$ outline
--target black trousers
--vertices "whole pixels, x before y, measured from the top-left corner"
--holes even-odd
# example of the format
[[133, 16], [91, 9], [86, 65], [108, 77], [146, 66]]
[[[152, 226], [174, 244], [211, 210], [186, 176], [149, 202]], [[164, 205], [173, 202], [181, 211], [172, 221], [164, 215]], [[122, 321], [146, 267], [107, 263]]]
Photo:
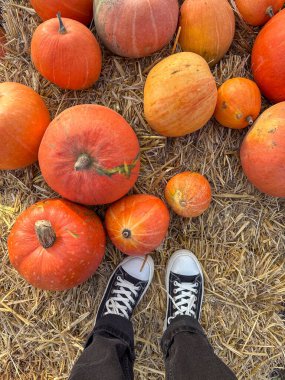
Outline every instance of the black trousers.
[[[111, 315], [107, 315], [99, 320], [96, 325], [86, 344], [85, 349], [73, 368], [69, 380], [134, 380], [133, 367], [135, 358], [134, 351], [134, 337], [132, 323], [123, 317]], [[231, 380], [236, 378], [232, 371], [216, 356], [205, 335], [200, 325], [194, 318], [187, 316], [180, 316], [175, 318], [169, 327], [165, 332], [161, 341], [161, 347], [164, 355], [167, 380]]]

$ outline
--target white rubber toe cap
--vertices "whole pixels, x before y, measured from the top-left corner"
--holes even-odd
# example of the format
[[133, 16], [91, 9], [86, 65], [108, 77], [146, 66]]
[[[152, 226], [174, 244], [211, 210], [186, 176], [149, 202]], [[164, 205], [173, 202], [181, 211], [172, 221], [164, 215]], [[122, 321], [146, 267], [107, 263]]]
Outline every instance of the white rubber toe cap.
[[201, 273], [201, 268], [199, 264], [198, 260], [194, 254], [190, 251], [186, 250], [178, 250], [180, 251], [177, 251], [171, 256], [170, 261], [170, 265], [169, 270], [172, 272], [180, 275], [191, 276], [197, 275]]
[[145, 258], [144, 256], [130, 256], [123, 260], [122, 264], [122, 268], [130, 275], [133, 277], [142, 281], [147, 281], [151, 280], [153, 275], [154, 269], [154, 263], [152, 257], [148, 255], [145, 263], [143, 267], [143, 265]]

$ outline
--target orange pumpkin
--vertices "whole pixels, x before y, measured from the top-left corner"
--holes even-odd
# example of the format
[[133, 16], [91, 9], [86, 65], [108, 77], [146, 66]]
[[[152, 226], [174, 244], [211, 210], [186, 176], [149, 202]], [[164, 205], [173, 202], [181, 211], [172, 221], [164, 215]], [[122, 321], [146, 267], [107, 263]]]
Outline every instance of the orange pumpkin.
[[69, 19], [63, 19], [58, 15], [59, 21], [55, 18], [44, 22], [38, 26], [32, 38], [31, 49], [31, 54], [33, 62], [38, 71], [47, 79], [53, 83], [64, 89], [79, 90], [91, 87], [98, 79], [101, 71], [102, 61], [102, 57], [100, 47], [95, 37], [87, 27], [76, 21]]
[[238, 9], [243, 19], [249, 24], [255, 26], [263, 25], [281, 9], [284, 3], [284, 0], [235, 0]]
[[193, 172], [184, 172], [176, 175], [169, 180], [165, 189], [165, 196], [168, 204], [178, 215], [189, 218], [190, 217], [196, 217], [202, 214], [209, 207], [211, 200], [211, 188], [209, 183], [203, 175]]
[[79, 105], [68, 109], [55, 118], [48, 128], [43, 138], [39, 152], [39, 162], [42, 173], [49, 186], [64, 197], [74, 202], [91, 205], [111, 203], [125, 195], [134, 185], [138, 177], [140, 165], [140, 150], [138, 140], [133, 130], [123, 117], [106, 107], [95, 105]]
[[43, 21], [56, 17], [57, 12], [61, 12], [63, 17], [73, 19], [87, 25], [91, 23], [93, 15], [93, 0], [29, 0], [32, 6]]
[[213, 115], [215, 109], [217, 98], [217, 89], [215, 80], [205, 60], [200, 56], [196, 54], [188, 52], [184, 52], [171, 55], [160, 62], [150, 71], [145, 84], [144, 93], [144, 110], [146, 119], [152, 128], [159, 133], [165, 136], [174, 137], [182, 136], [195, 131], [204, 126]]
[[5, 48], [4, 46], [6, 42], [5, 32], [4, 32], [3, 28], [0, 27], [0, 59], [4, 57], [5, 55]]
[[94, 0], [94, 17], [96, 29], [104, 44], [114, 53], [126, 57], [137, 58], [147, 56], [159, 50], [169, 43], [175, 32], [177, 27], [179, 10], [178, 1], [174, 0], [112, 0], [112, 3], [108, 0]]
[[113, 243], [119, 250], [128, 255], [142, 255], [150, 253], [160, 245], [164, 239], [168, 231], [170, 216], [167, 208], [163, 202], [157, 197], [150, 195], [139, 194], [125, 197], [117, 202], [110, 206], [106, 213], [105, 222], [108, 234]]
[[203, 56], [210, 65], [216, 64], [227, 52], [233, 40], [235, 32], [235, 19], [233, 11], [227, 0], [185, 0], [181, 7], [181, 15], [179, 23], [181, 30], [179, 41], [183, 51], [191, 51]]
[[276, 197], [285, 197], [285, 102], [281, 102], [269, 108], [261, 115], [247, 134], [242, 144], [240, 153], [242, 166], [246, 175], [251, 183], [263, 192]]
[[46, 129], [50, 122], [49, 112], [42, 98], [32, 89], [22, 84], [9, 82], [2, 82], [0, 86], [0, 169], [11, 170], [25, 167], [37, 161], [39, 145]]
[[8, 239], [9, 256], [11, 263], [26, 280], [35, 287], [47, 290], [63, 290], [71, 288], [87, 280], [97, 269], [103, 258], [105, 250], [105, 233], [101, 221], [93, 211], [83, 207], [61, 199], [54, 199], [36, 203], [21, 214], [13, 227]]
[[261, 91], [270, 101], [277, 102], [285, 101], [285, 43], [284, 45], [285, 37], [285, 9], [284, 9], [271, 19], [262, 29], [258, 35], [254, 44], [252, 52], [252, 69], [255, 80]]
[[241, 129], [253, 124], [254, 120], [258, 117], [261, 109], [261, 95], [258, 86], [251, 80], [244, 78], [234, 78], [228, 80], [222, 84], [218, 90], [218, 98], [215, 113], [214, 115], [217, 121], [223, 126], [235, 129]]

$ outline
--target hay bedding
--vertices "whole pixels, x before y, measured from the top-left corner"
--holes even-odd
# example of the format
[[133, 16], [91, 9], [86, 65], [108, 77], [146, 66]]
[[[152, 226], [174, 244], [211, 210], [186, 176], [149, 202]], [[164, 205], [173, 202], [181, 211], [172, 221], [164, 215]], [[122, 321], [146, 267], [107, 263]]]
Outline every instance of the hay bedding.
[[[8, 53], [6, 59], [0, 63], [0, 81], [17, 81], [32, 87], [45, 98], [53, 117], [74, 104], [97, 103], [110, 107], [123, 115], [134, 128], [141, 142], [142, 154], [142, 171], [134, 192], [154, 194], [161, 197], [167, 180], [176, 173], [186, 170], [196, 170], [204, 173], [212, 185], [214, 196], [211, 208], [201, 217], [191, 220], [185, 220], [173, 214], [168, 238], [153, 256], [156, 264], [155, 280], [133, 318], [136, 335], [137, 360], [135, 366], [135, 379], [164, 379], [163, 361], [159, 346], [165, 310], [164, 269], [171, 252], [181, 247], [189, 248], [197, 254], [205, 269], [206, 291], [202, 323], [216, 352], [235, 372], [239, 379], [268, 379], [276, 367], [281, 369], [277, 378], [284, 378], [284, 353], [285, 341], [284, 326], [280, 313], [285, 290], [284, 256], [285, 248], [285, 201], [265, 196], [254, 189], [245, 178], [240, 167], [238, 151], [244, 133], [219, 127], [213, 120], [199, 132], [180, 139], [168, 139], [154, 134], [143, 119], [143, 88], [147, 69], [152, 63], [171, 52], [172, 45], [152, 57], [139, 60], [129, 60], [112, 56], [104, 49], [104, 69], [100, 80], [94, 88], [82, 92], [62, 91], [42, 78], [32, 66], [29, 54], [31, 34], [40, 21], [25, 0], [1, 0]], [[112, 269], [122, 260], [122, 255], [109, 243], [106, 257], [95, 276], [79, 287], [62, 293], [43, 292], [28, 285], [9, 264], [6, 241], [10, 229], [17, 215], [36, 201], [56, 196], [44, 183], [37, 164], [24, 170], [0, 172], [0, 207], [1, 247], [0, 292], [0, 380], [25, 379], [66, 379], [88, 333], [93, 325], [94, 315]], [[237, 16], [238, 27], [234, 44], [229, 53], [215, 69], [214, 73], [218, 84], [231, 77], [240, 75], [250, 77], [249, 57], [256, 30], [245, 25]], [[104, 216], [104, 208], [99, 208], [99, 215]]]

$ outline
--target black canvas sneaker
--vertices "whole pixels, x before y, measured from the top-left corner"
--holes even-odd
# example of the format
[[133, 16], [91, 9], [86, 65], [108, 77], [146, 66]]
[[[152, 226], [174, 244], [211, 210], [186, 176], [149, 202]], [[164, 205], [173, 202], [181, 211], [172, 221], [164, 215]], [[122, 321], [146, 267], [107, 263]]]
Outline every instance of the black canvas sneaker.
[[167, 266], [166, 277], [166, 288], [168, 296], [167, 301], [167, 308], [164, 329], [168, 327], [174, 318], [181, 315], [187, 315], [199, 320], [203, 298], [204, 289], [202, 268], [198, 260], [194, 254], [187, 250], [177, 250], [170, 258]]
[[147, 290], [152, 280], [154, 271], [154, 263], [152, 257], [148, 255], [144, 264], [145, 256], [129, 256], [123, 260], [113, 273], [108, 283], [97, 314], [97, 320], [103, 316], [112, 314], [121, 316], [127, 319], [130, 319], [133, 313], [134, 309], [138, 304]]

